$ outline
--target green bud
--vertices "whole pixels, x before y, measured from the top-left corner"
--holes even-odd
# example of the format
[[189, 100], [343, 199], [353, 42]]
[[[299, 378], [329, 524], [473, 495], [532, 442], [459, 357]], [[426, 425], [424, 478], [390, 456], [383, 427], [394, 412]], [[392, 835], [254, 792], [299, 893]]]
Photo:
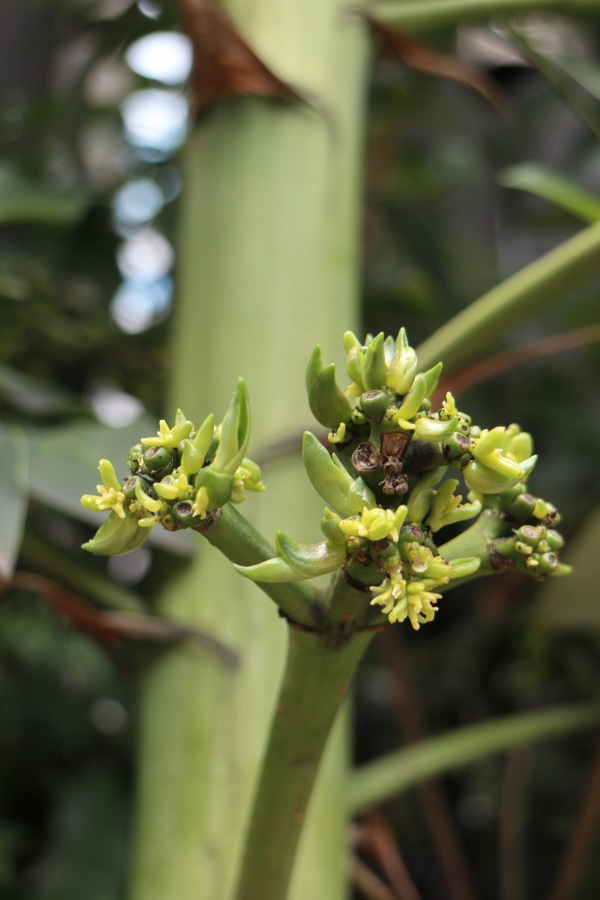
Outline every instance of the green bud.
[[193, 527], [201, 523], [202, 519], [194, 513], [193, 503], [192, 500], [182, 500], [173, 504], [171, 511], [174, 517], [179, 524], [188, 527]]
[[128, 515], [121, 519], [115, 512], [111, 512], [92, 539], [82, 545], [83, 549], [96, 555], [109, 556], [122, 555], [143, 546], [149, 535], [149, 529], [139, 527], [136, 519]]
[[361, 512], [364, 506], [374, 507], [376, 503], [374, 496], [370, 490], [361, 479], [353, 480], [340, 463], [336, 463], [316, 437], [309, 432], [305, 432], [303, 442], [303, 460], [309, 478], [315, 489], [325, 501], [344, 517], [355, 515]]
[[517, 540], [521, 541], [530, 546], [535, 547], [540, 540], [546, 536], [546, 529], [539, 526], [523, 525], [516, 531], [515, 536]]
[[354, 348], [361, 348], [361, 343], [354, 333], [350, 331], [346, 331], [343, 336], [343, 345], [345, 350], [347, 354]]
[[384, 335], [381, 331], [372, 341], [367, 348], [363, 360], [363, 381], [367, 390], [376, 390], [381, 388], [386, 383], [387, 369], [385, 358], [384, 339]]
[[445, 467], [438, 467], [428, 472], [417, 481], [410, 492], [408, 502], [408, 521], [415, 524], [421, 524], [428, 514], [430, 509], [433, 498], [433, 488], [440, 481], [443, 476], [445, 471]]
[[360, 407], [364, 414], [369, 420], [378, 424], [381, 422], [390, 403], [390, 396], [388, 392], [380, 390], [371, 390], [362, 394], [359, 401]]
[[281, 557], [276, 557], [255, 565], [246, 567], [233, 564], [234, 569], [246, 578], [255, 582], [276, 583], [288, 583], [302, 581], [314, 576], [310, 575], [303, 575], [293, 568]]
[[426, 384], [426, 390], [425, 397], [430, 400], [437, 387], [443, 368], [443, 365], [440, 361], [439, 363], [422, 374], [422, 376], [425, 380]]
[[359, 346], [353, 346], [347, 355], [346, 364], [347, 373], [353, 382], [363, 391], [367, 390], [363, 376], [363, 364], [364, 350]]
[[233, 475], [243, 459], [248, 445], [250, 433], [250, 415], [247, 389], [243, 379], [239, 379], [233, 396], [222, 423], [220, 439], [216, 453], [211, 465], [215, 472], [219, 472], [229, 475]]
[[458, 423], [458, 416], [455, 416], [448, 420], [433, 419], [426, 416], [418, 418], [415, 422], [415, 435], [417, 439], [435, 443], [449, 438], [455, 430]]
[[450, 560], [448, 561], [451, 567], [451, 572], [448, 574], [451, 581], [459, 578], [463, 578], [472, 575], [480, 568], [481, 562], [480, 557], [468, 557], [466, 558], [462, 558]]
[[131, 500], [135, 499], [136, 493], [136, 487], [139, 482], [141, 485], [146, 484], [140, 475], [134, 475], [125, 482], [121, 488], [121, 490], [127, 500]]
[[397, 417], [409, 420], [418, 412], [427, 394], [427, 381], [424, 375], [417, 375], [414, 380], [411, 388], [405, 396], [404, 400], [397, 412]]
[[506, 512], [517, 522], [526, 522], [532, 518], [537, 501], [537, 499], [531, 494], [523, 490], [513, 498], [506, 507]]
[[556, 551], [560, 549], [564, 546], [564, 539], [561, 534], [557, 531], [553, 529], [548, 529], [546, 532], [546, 541], [551, 551]]
[[141, 459], [142, 468], [144, 472], [157, 478], [170, 473], [174, 467], [174, 462], [172, 453], [165, 447], [157, 446], [152, 446], [145, 450]]
[[398, 395], [403, 395], [409, 390], [415, 376], [417, 368], [417, 360], [416, 353], [413, 348], [409, 346], [405, 329], [401, 328], [396, 339], [394, 353], [392, 360], [389, 367], [385, 384], [393, 390]]
[[522, 477], [521, 471], [515, 476], [504, 475], [490, 468], [477, 460], [471, 460], [463, 470], [463, 473], [465, 482], [470, 489], [482, 494], [499, 494], [515, 486]]
[[462, 458], [467, 462], [470, 458], [469, 452], [472, 445], [472, 442], [468, 436], [462, 433], [456, 431], [444, 440], [443, 447], [444, 457], [450, 462], [460, 462]]
[[308, 577], [314, 577], [325, 574], [329, 574], [337, 569], [344, 563], [346, 556], [344, 544], [339, 543], [335, 546], [326, 541], [312, 544], [305, 544], [297, 541], [287, 536], [282, 532], [278, 532], [276, 538], [276, 549], [279, 554], [291, 567], [302, 575]]
[[201, 488], [205, 488], [209, 500], [208, 511], [223, 507], [230, 499], [234, 483], [233, 475], [227, 473], [214, 470], [212, 466], [201, 469], [194, 479], [194, 488], [198, 494]]
[[342, 543], [345, 541], [345, 536], [339, 527], [341, 517], [327, 508], [324, 509], [323, 517], [321, 523], [321, 529], [328, 542], [333, 544]]
[[142, 456], [144, 452], [144, 446], [140, 443], [138, 443], [132, 447], [129, 452], [127, 462], [128, 468], [133, 472], [137, 472], [140, 466]]
[[352, 407], [348, 399], [338, 387], [335, 377], [335, 364], [323, 368], [321, 361], [321, 354], [320, 347], [316, 346], [308, 365], [306, 377], [309, 406], [316, 419], [323, 425], [330, 428], [336, 428], [341, 422], [348, 423], [352, 417]]

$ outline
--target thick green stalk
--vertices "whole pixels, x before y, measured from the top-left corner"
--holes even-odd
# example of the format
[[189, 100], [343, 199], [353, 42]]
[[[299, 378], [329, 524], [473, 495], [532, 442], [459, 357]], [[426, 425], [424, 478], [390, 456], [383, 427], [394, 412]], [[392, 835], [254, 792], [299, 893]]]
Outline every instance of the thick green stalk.
[[[299, 435], [311, 420], [303, 390], [303, 371], [314, 344], [320, 339], [330, 355], [338, 344], [340, 331], [356, 320], [362, 112], [367, 43], [365, 23], [346, 15], [342, 0], [254, 0], [231, 0], [225, 7], [242, 36], [279, 76], [312, 96], [317, 108], [259, 98], [229, 98], [203, 113], [185, 150], [177, 310], [173, 339], [169, 407], [180, 406], [194, 419], [225, 408], [238, 374], [247, 377], [253, 416], [251, 456], [263, 445]], [[234, 673], [196, 649], [179, 647], [160, 655], [147, 670], [141, 688], [138, 795], [131, 897], [135, 900], [229, 900], [233, 891], [251, 800], [264, 749], [285, 650], [286, 628], [270, 599], [231, 570], [231, 565], [202, 540], [196, 558], [173, 573], [156, 600], [159, 613], [210, 633], [237, 652], [242, 663]], [[300, 466], [276, 463], [263, 469], [268, 493], [251, 497], [245, 505], [255, 525], [269, 538], [278, 527], [313, 541], [323, 506], [312, 494]], [[341, 860], [344, 824], [339, 793], [311, 805], [320, 812], [302, 842], [310, 894], [304, 877], [294, 896], [299, 900], [309, 895], [338, 900], [344, 895]], [[333, 839], [330, 866], [311, 865], [316, 852]], [[331, 778], [320, 779], [324, 790], [339, 789], [335, 752]]]
[[584, 15], [588, 13], [596, 13], [598, 9], [597, 0], [371, 0], [360, 5], [360, 9], [381, 23], [410, 31], [423, 31], [455, 25], [464, 22], [485, 20], [489, 18], [507, 17], [535, 12], [547, 12]]
[[600, 272], [600, 222], [585, 229], [507, 279], [463, 310], [437, 331], [417, 349], [420, 367], [426, 369], [440, 360], [444, 360], [444, 369], [447, 374], [482, 353], [496, 342], [501, 334], [559, 297], [564, 296], [577, 285]]
[[[272, 558], [275, 554], [273, 547], [262, 536], [235, 508], [229, 504], [221, 510], [214, 523], [202, 531], [207, 540], [232, 562], [244, 566], [252, 565]], [[283, 583], [263, 584], [262, 588], [278, 606], [284, 616], [294, 623], [311, 628], [317, 627], [323, 616], [322, 604], [318, 590], [310, 583], [300, 582], [291, 584]], [[240, 588], [243, 582], [238, 582]]]
[[256, 900], [262, 898], [285, 900], [297, 846], [316, 774], [329, 732], [357, 665], [372, 635], [364, 632], [355, 634], [339, 647], [331, 646], [331, 638], [291, 628], [285, 674], [275, 714], [252, 817], [236, 900]]
[[545, 740], [575, 731], [595, 727], [600, 721], [600, 707], [596, 703], [557, 707], [552, 709], [517, 714], [493, 721], [463, 727], [447, 734], [411, 745], [358, 768], [350, 780], [347, 798], [349, 812], [354, 815], [413, 786], [419, 782], [473, 762], [487, 756], [530, 743]]

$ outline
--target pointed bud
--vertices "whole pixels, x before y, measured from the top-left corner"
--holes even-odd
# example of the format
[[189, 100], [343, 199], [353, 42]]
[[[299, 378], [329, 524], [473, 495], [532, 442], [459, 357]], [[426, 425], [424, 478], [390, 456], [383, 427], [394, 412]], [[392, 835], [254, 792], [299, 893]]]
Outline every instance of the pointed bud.
[[454, 432], [458, 423], [458, 417], [456, 416], [448, 420], [433, 419], [426, 416], [422, 416], [415, 421], [415, 435], [418, 439], [433, 443], [439, 442], [448, 439]]
[[363, 381], [367, 390], [377, 390], [386, 384], [387, 370], [385, 359], [384, 335], [381, 331], [372, 341], [367, 348], [364, 356], [363, 365]]
[[250, 434], [250, 415], [247, 389], [244, 380], [239, 378], [236, 389], [222, 423], [219, 444], [211, 467], [216, 472], [221, 472], [228, 475], [233, 475], [245, 456]]
[[362, 510], [362, 506], [376, 506], [375, 497], [361, 479], [354, 480], [340, 464], [336, 464], [332, 458], [316, 437], [309, 432], [305, 432], [303, 443], [303, 460], [309, 478], [315, 489], [326, 502], [342, 515], [351, 516]]
[[417, 360], [416, 353], [413, 348], [409, 346], [405, 329], [401, 328], [397, 337], [395, 344], [394, 355], [387, 374], [386, 385], [392, 389], [396, 394], [401, 395], [405, 394], [409, 389], [413, 381], [417, 368]]
[[276, 548], [278, 553], [291, 567], [302, 575], [308, 577], [315, 577], [333, 572], [344, 563], [346, 556], [344, 545], [333, 546], [326, 541], [312, 544], [301, 543], [287, 536], [282, 532], [278, 532], [276, 538]]
[[144, 544], [149, 535], [149, 529], [139, 527], [136, 519], [128, 515], [122, 518], [111, 512], [92, 539], [82, 545], [83, 549], [96, 555], [109, 556], [121, 555], [136, 549]]
[[[309, 370], [307, 370], [307, 385], [309, 406], [316, 419], [325, 427], [336, 428], [341, 422], [348, 423], [352, 417], [352, 407], [348, 399], [338, 387], [335, 377], [335, 365], [331, 364], [319, 371], [308, 387], [309, 375]], [[310, 369], [315, 353], [308, 364]], [[318, 355], [320, 363], [320, 348], [317, 346]], [[316, 369], [312, 367], [311, 377]]]

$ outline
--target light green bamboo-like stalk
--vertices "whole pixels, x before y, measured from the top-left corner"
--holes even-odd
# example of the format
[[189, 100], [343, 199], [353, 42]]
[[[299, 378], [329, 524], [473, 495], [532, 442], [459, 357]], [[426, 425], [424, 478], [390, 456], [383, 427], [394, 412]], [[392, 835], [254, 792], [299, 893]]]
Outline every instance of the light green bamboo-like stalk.
[[[170, 402], [197, 419], [213, 410], [221, 416], [239, 374], [247, 377], [253, 413], [252, 453], [267, 443], [300, 434], [311, 421], [303, 391], [303, 369], [317, 339], [333, 354], [343, 330], [354, 322], [357, 290], [361, 136], [367, 41], [362, 21], [346, 15], [340, 0], [261, 0], [252, 4], [231, 0], [226, 9], [243, 37], [277, 74], [313, 99], [313, 107], [259, 98], [228, 98], [204, 113], [185, 150], [185, 184], [179, 253], [178, 302], [172, 346]], [[190, 565], [170, 575], [155, 601], [161, 614], [204, 629], [239, 653], [240, 666], [233, 672], [191, 648], [176, 647], [156, 659], [145, 674], [141, 688], [138, 789], [130, 898], [143, 900], [228, 900], [234, 887], [250, 803], [266, 739], [285, 650], [286, 628], [269, 599], [230, 570], [230, 565], [199, 537], [197, 556]], [[320, 776], [297, 869], [296, 900], [309, 896], [338, 900], [345, 895], [341, 861], [344, 829], [339, 737]], [[268, 494], [251, 497], [244, 510], [267, 536], [278, 526], [314, 540], [321, 508], [297, 464], [277, 463], [264, 471]]]

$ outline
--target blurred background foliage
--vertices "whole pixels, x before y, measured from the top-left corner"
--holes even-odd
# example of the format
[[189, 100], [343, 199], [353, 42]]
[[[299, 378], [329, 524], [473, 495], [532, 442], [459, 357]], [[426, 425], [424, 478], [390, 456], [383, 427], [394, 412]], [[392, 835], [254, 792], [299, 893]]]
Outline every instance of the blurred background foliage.
[[[0, 8], [0, 400], [3, 458], [11, 460], [0, 482], [7, 504], [0, 536], [9, 547], [30, 496], [19, 570], [49, 578], [48, 582], [6, 577], [0, 603], [0, 897], [10, 900], [110, 900], [124, 896], [135, 727], [135, 674], [148, 648], [116, 640], [61, 606], [61, 590], [100, 606], [107, 604], [106, 576], [134, 603], [148, 581], [178, 562], [169, 546], [145, 548], [126, 561], [85, 559], [79, 545], [92, 531], [75, 498], [89, 488], [100, 446], [112, 445], [121, 459], [133, 433], [153, 431], [137, 422], [144, 409], [162, 415], [173, 296], [177, 198], [181, 188], [177, 152], [185, 134], [186, 43], [143, 44], [150, 35], [178, 32], [177, 8], [157, 0], [57, 0], [53, 2], [6, 0]], [[503, 24], [463, 25], [418, 37], [435, 55], [426, 73], [382, 55], [373, 70], [365, 164], [363, 324], [365, 331], [394, 333], [404, 324], [415, 346], [466, 304], [597, 217], [600, 194], [600, 16], [574, 20], [538, 14]], [[513, 575], [448, 594], [436, 622], [417, 635], [396, 627], [385, 632], [369, 654], [355, 691], [355, 759], [358, 764], [415, 739], [490, 717], [576, 698], [594, 698], [600, 687], [598, 519], [599, 399], [598, 297], [600, 275], [496, 342], [484, 368], [460, 372], [459, 403], [484, 427], [516, 421], [532, 433], [541, 456], [532, 487], [559, 506], [577, 572], [549, 589]], [[357, 823], [352, 835], [356, 897], [368, 896], [369, 876], [390, 884], [390, 898], [597, 898], [599, 889], [600, 748], [592, 734], [481, 761], [407, 793]], [[473, 68], [495, 104], [470, 87], [439, 75], [439, 59], [449, 57]], [[27, 445], [31, 460], [30, 489], [20, 480], [19, 461]], [[559, 192], [546, 172], [563, 179]]]

